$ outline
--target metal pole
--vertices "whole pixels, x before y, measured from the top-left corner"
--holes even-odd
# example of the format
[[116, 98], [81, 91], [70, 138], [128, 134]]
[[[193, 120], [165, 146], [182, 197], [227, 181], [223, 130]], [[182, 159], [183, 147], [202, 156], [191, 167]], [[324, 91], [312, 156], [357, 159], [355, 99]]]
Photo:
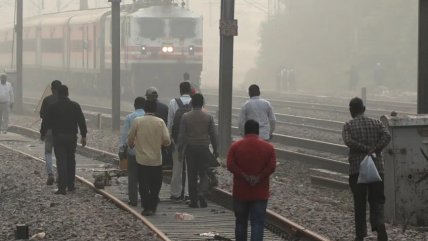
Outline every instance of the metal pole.
[[111, 29], [112, 35], [111, 33], [112, 43], [112, 130], [120, 130], [120, 71], [121, 73], [120, 66], [120, 8], [120, 4], [121, 0], [108, 0], [112, 3], [111, 10], [112, 14], [111, 25]]
[[88, 0], [80, 0], [80, 10], [84, 10], [88, 9]]
[[418, 114], [428, 114], [428, 53], [428, 1], [424, 0], [419, 0], [419, 39], [418, 62], [418, 94], [417, 101], [418, 99], [417, 108]]
[[368, 106], [367, 105], [367, 89], [366, 87], [362, 87], [361, 90], [361, 97], [363, 101], [364, 105]]
[[22, 111], [23, 91], [23, 0], [17, 0], [17, 19], [15, 28], [16, 34], [16, 41], [17, 45], [16, 54], [16, 68], [17, 74], [15, 94], [15, 108], [18, 112]]
[[220, 78], [219, 83], [219, 154], [224, 158], [227, 154], [228, 149], [231, 143], [231, 122], [232, 100], [233, 76], [233, 44], [234, 38], [237, 34], [237, 22], [234, 18], [234, 12], [235, 0], [222, 0], [221, 3], [220, 37], [220, 65], [219, 74]]

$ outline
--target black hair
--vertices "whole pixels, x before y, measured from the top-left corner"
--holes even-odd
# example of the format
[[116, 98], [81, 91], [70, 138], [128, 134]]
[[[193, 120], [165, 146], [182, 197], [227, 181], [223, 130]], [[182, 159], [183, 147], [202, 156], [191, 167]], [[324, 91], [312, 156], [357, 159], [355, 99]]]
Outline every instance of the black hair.
[[353, 100], [352, 98], [349, 104], [349, 107], [351, 114], [353, 117], [357, 115], [361, 114], [365, 112], [365, 107], [362, 99], [358, 97], [354, 97]]
[[249, 96], [251, 97], [256, 96], [260, 96], [260, 89], [258, 85], [254, 84], [250, 86], [249, 89]]
[[157, 108], [157, 102], [154, 100], [147, 100], [146, 102], [145, 100], [145, 105], [144, 109], [146, 113], [155, 113]]
[[190, 94], [191, 92], [191, 86], [189, 82], [185, 81], [183, 82], [181, 82], [180, 85], [180, 93], [181, 95], [186, 94]]
[[137, 109], [144, 109], [146, 101], [147, 100], [143, 97], [136, 97], [134, 101], [134, 108]]
[[62, 85], [61, 81], [57, 80], [53, 80], [51, 83], [51, 90], [54, 91], [58, 89], [58, 87]]
[[246, 136], [248, 134], [257, 134], [258, 136], [259, 132], [259, 123], [256, 121], [251, 119], [247, 121], [246, 120], [245, 127], [245, 132]]
[[204, 104], [204, 99], [203, 95], [199, 93], [194, 93], [196, 94], [192, 95], [191, 100], [192, 106], [195, 108], [201, 108]]
[[68, 97], [69, 95], [68, 87], [65, 85], [60, 85], [57, 90], [58, 96], [63, 97]]
[[190, 76], [189, 73], [185, 72], [183, 75], [183, 80], [185, 81], [190, 80]]

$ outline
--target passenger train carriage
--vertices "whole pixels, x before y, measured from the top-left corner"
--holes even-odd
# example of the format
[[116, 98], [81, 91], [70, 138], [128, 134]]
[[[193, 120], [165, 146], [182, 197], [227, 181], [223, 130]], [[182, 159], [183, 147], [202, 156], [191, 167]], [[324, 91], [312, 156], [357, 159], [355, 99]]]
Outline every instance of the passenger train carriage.
[[[75, 11], [41, 15], [24, 20], [23, 48], [24, 54], [24, 86], [41, 90], [54, 79], [61, 79], [72, 88], [89, 93], [109, 96], [111, 92], [111, 16], [110, 8], [95, 9]], [[121, 12], [121, 89], [122, 95], [131, 97], [145, 94], [144, 90], [151, 86], [155, 86], [159, 89], [160, 95], [165, 97], [178, 94], [178, 86], [182, 79], [183, 73], [189, 73], [192, 81], [199, 85], [202, 68], [203, 53], [202, 40], [202, 17], [188, 9], [174, 4], [154, 4], [131, 11], [125, 11], [126, 6]], [[11, 64], [11, 50], [13, 35], [12, 28], [0, 28], [0, 67], [9, 68]]]

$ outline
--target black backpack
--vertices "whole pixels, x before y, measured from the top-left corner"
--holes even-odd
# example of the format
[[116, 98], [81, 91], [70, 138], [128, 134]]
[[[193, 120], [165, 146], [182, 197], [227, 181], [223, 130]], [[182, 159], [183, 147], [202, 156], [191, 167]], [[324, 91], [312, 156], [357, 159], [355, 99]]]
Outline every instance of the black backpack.
[[181, 119], [183, 115], [187, 112], [191, 111], [192, 108], [190, 103], [188, 104], [183, 104], [183, 103], [180, 98], [175, 98], [176, 102], [179, 107], [175, 113], [175, 115], [173, 120], [172, 131], [172, 139], [173, 137], [174, 141], [177, 141], [178, 135], [179, 132]]

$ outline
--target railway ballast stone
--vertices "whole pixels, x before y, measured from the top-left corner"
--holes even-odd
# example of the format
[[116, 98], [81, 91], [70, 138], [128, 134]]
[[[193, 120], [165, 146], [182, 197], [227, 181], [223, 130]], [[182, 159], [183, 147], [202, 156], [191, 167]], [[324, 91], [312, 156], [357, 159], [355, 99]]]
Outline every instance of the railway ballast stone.
[[43, 240], [77, 240], [81, 241], [106, 240], [158, 240], [150, 230], [130, 214], [120, 209], [110, 202], [101, 197], [95, 197], [100, 194], [94, 194], [93, 190], [78, 183], [76, 191], [65, 195], [57, 195], [53, 193], [54, 186], [45, 186], [44, 164], [0, 147], [0, 181], [1, 185], [0, 204], [0, 240], [15, 240], [14, 232], [17, 224], [28, 224], [30, 232], [30, 237], [41, 233], [45, 233]]

